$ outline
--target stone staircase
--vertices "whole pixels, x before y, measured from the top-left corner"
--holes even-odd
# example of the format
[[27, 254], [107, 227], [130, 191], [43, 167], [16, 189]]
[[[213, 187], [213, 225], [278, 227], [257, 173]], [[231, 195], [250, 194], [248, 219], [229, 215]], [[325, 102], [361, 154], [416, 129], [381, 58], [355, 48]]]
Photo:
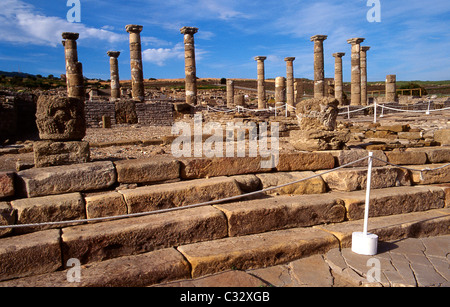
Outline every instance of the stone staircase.
[[[365, 150], [352, 150], [315, 153], [281, 154], [277, 169], [262, 170], [258, 158], [226, 158], [177, 160], [168, 158], [111, 162], [103, 161], [78, 165], [33, 169], [5, 175], [4, 178], [13, 178], [12, 192], [0, 199], [0, 225], [48, 223], [44, 225], [0, 230], [0, 286], [54, 286], [58, 287], [101, 286], [148, 286], [176, 280], [194, 278], [232, 269], [242, 270], [272, 266], [317, 254], [323, 254], [333, 249], [350, 247], [352, 231], [362, 231], [367, 169], [362, 161], [357, 167], [342, 168], [327, 174], [323, 172], [368, 155]], [[448, 162], [449, 147], [413, 151], [433, 156], [433, 163], [410, 165], [403, 163], [406, 168], [395, 166], [383, 166], [379, 160], [373, 172], [370, 205], [369, 231], [378, 235], [380, 241], [445, 235], [450, 233], [450, 173], [448, 167], [426, 172], [414, 172], [409, 169], [437, 168]], [[200, 206], [192, 205], [257, 191], [313, 176], [315, 178], [240, 199]], [[68, 282], [68, 276], [74, 271], [71, 262], [75, 258], [81, 265], [81, 282]], [[107, 217], [128, 214], [133, 217], [107, 220]], [[138, 216], [139, 213], [162, 209], [160, 213]], [[437, 149], [448, 153], [437, 160], [435, 153]], [[380, 150], [375, 156], [390, 161]], [[106, 220], [85, 221], [87, 217]], [[51, 224], [65, 220], [69, 224]]]

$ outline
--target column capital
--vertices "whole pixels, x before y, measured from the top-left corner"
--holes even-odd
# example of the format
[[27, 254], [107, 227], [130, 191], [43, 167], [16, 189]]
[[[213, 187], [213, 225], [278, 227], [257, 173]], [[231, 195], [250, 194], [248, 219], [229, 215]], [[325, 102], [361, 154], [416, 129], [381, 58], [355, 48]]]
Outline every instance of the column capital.
[[326, 40], [328, 36], [326, 35], [315, 35], [311, 37], [310, 40], [313, 41], [321, 41]]
[[346, 53], [340, 52], [336, 53], [335, 52], [332, 56], [336, 58], [340, 58], [346, 55], [344, 54]]
[[353, 44], [351, 45], [358, 44], [362, 43], [365, 39], [366, 38], [350, 38], [352, 39], [348, 39], [347, 42], [349, 44]]
[[125, 27], [127, 32], [130, 33], [139, 33], [143, 30], [143, 26], [141, 25], [135, 25], [129, 24], [131, 25], [126, 25], [126, 27]]
[[62, 36], [63, 39], [76, 40], [79, 38], [79, 33], [69, 32], [64, 32], [63, 31]]
[[180, 28], [180, 33], [183, 34], [190, 34], [192, 35], [198, 32], [198, 28], [194, 27], [185, 27], [187, 26]]
[[367, 52], [366, 51], [370, 50], [370, 47], [368, 46], [361, 46], [361, 51]]
[[118, 58], [120, 54], [120, 52], [118, 51], [108, 51], [107, 54], [109, 57]]
[[295, 57], [286, 57], [284, 60], [284, 61], [289, 62], [290, 61], [294, 61], [295, 59]]
[[256, 56], [254, 59], [257, 61], [263, 61], [267, 59], [267, 57], [265, 56]]

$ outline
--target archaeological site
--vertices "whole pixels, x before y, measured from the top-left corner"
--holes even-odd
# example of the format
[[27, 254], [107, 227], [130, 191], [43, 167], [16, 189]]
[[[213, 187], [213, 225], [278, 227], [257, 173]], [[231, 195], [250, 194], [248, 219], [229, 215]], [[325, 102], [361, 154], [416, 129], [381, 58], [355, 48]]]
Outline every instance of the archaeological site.
[[[82, 71], [87, 69], [78, 53], [79, 33], [64, 32], [59, 50], [64, 53], [66, 73], [60, 77], [66, 86], [47, 90], [26, 90], [0, 89], [0, 287], [136, 287], [297, 286], [350, 287], [368, 286], [399, 287], [450, 286], [450, 100], [448, 89], [439, 87], [399, 89], [396, 73], [387, 66], [385, 82], [367, 82], [372, 50], [361, 37], [348, 38], [347, 50], [325, 49], [329, 35], [314, 35], [308, 41], [314, 65], [314, 80], [296, 78], [295, 67], [303, 65], [288, 53], [281, 61], [286, 68], [285, 75], [267, 79], [267, 57], [263, 51], [248, 61], [254, 66], [254, 79], [197, 78], [195, 39], [202, 31], [195, 27], [182, 27], [177, 34], [184, 47], [185, 79], [144, 79], [141, 33], [147, 30], [141, 25], [130, 24], [121, 29], [129, 38], [129, 52], [104, 49], [104, 60], [110, 68], [110, 80], [95, 83], [86, 81]], [[355, 232], [377, 238], [374, 254], [355, 253]], [[122, 80], [119, 63], [130, 60], [131, 80]], [[370, 258], [381, 263], [380, 274], [372, 276], [366, 264]], [[335, 64], [334, 78], [325, 78], [325, 60]], [[351, 73], [351, 82], [343, 82], [343, 71]], [[407, 251], [416, 246], [420, 252], [414, 257]], [[351, 68], [343, 65], [344, 57], [351, 57]]]

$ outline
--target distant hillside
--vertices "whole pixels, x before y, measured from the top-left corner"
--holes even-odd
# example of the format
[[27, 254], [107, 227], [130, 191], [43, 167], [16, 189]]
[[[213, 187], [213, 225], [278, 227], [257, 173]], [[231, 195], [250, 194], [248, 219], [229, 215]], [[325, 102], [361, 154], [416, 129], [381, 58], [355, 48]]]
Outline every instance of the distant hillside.
[[0, 75], [5, 75], [3, 76], [11, 77], [18, 76], [23, 78], [30, 77], [34, 77], [36, 76], [31, 74], [19, 72], [10, 72], [0, 71]]

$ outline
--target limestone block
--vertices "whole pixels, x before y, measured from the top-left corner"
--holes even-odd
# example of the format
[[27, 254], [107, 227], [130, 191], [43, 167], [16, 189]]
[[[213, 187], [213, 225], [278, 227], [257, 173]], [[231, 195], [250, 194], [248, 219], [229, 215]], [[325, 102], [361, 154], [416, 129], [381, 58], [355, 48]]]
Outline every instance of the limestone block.
[[[325, 152], [332, 155], [336, 158], [337, 166], [341, 166], [355, 161], [368, 156], [370, 151], [361, 149], [355, 150], [332, 150]], [[373, 152], [373, 156], [384, 161], [388, 161], [385, 154], [382, 150], [370, 150]], [[368, 165], [368, 158], [361, 161], [347, 166], [347, 168], [354, 167], [362, 167]], [[387, 164], [374, 158], [373, 162], [373, 166], [384, 166]]]
[[415, 151], [403, 151], [396, 150], [389, 152], [385, 152], [386, 158], [387, 156], [387, 161], [398, 165], [404, 165], [411, 164], [409, 165], [420, 164], [426, 164], [427, 160], [427, 156], [425, 152]]
[[[349, 168], [347, 169], [340, 169], [326, 174], [322, 174], [323, 179], [327, 185], [331, 190], [348, 191], [365, 190], [367, 185], [367, 168]], [[411, 179], [408, 171], [397, 167], [375, 167], [372, 169], [371, 186], [372, 189], [379, 189], [400, 186], [411, 186]], [[317, 172], [322, 173], [322, 171]]]
[[59, 229], [53, 229], [24, 235], [20, 236], [16, 236], [0, 239], [0, 280], [4, 280], [47, 273], [55, 271], [61, 267], [60, 231]]
[[[4, 226], [9, 225], [13, 225], [15, 222], [15, 212], [8, 202], [0, 202], [0, 225]], [[1, 229], [0, 232], [0, 237], [11, 233], [13, 229]]]
[[117, 172], [117, 179], [119, 183], [149, 183], [175, 179], [179, 178], [180, 174], [180, 161], [158, 157], [153, 157], [149, 159], [125, 160], [114, 162]]
[[333, 150], [337, 150], [344, 149], [346, 144], [350, 139], [350, 135], [348, 131], [328, 131], [319, 129], [315, 130], [309, 129], [311, 130], [296, 130], [290, 131], [289, 143], [296, 149], [302, 151], [316, 151]]
[[278, 165], [276, 167], [277, 171], [313, 171], [317, 170], [330, 169], [334, 168], [335, 164], [334, 158], [331, 154], [327, 153], [300, 152], [299, 152], [294, 154], [286, 153], [280, 153]]
[[409, 148], [405, 150], [408, 151], [415, 151], [422, 152], [426, 153], [428, 160], [429, 163], [446, 163], [450, 162], [450, 147], [426, 147], [422, 148]]
[[137, 117], [135, 101], [129, 100], [125, 101], [116, 101], [115, 104], [116, 123], [119, 124], [134, 124], [138, 123], [138, 117]]
[[298, 119], [299, 125], [301, 130], [320, 130], [333, 131], [336, 127], [336, 120], [338, 112], [338, 108], [337, 107], [339, 103], [338, 100], [329, 98], [315, 98], [302, 101], [296, 105], [296, 114]]
[[146, 216], [99, 223], [88, 224], [65, 228], [62, 231], [63, 259], [77, 258], [84, 263], [88, 263], [150, 251], [158, 249], [225, 237], [227, 233], [226, 219], [221, 211], [209, 206]]
[[442, 129], [434, 132], [434, 140], [439, 143], [443, 146], [448, 145], [450, 145], [450, 129]]
[[204, 179], [189, 181], [147, 186], [129, 190], [120, 190], [119, 193], [123, 194], [125, 200], [128, 208], [128, 213], [143, 212], [161, 209], [190, 205], [207, 201], [221, 199], [227, 197], [238, 195], [242, 193], [236, 181], [231, 178], [223, 177]]
[[[412, 176], [412, 180], [414, 184], [420, 184], [424, 185], [429, 184], [446, 183], [450, 183], [450, 166], [445, 167], [441, 168], [447, 164], [426, 164], [424, 165], [412, 165], [407, 167], [414, 169], [420, 170], [424, 170], [423, 172], [417, 171], [411, 171]], [[436, 169], [429, 171], [425, 169]]]
[[[309, 180], [303, 181], [280, 188], [266, 192], [266, 193], [271, 194], [318, 194], [326, 192], [326, 186], [324, 182], [320, 176]], [[262, 184], [262, 188], [264, 189], [277, 186], [310, 177], [315, 175], [315, 173], [311, 171], [306, 171], [302, 172], [282, 172], [262, 174], [258, 174], [256, 175], [260, 180]]]
[[[72, 193], [66, 194], [40, 197], [20, 199], [11, 202], [12, 208], [17, 211], [17, 224], [26, 224], [50, 222], [83, 219], [85, 218], [85, 208], [83, 199], [80, 193]], [[61, 227], [60, 225], [52, 226], [51, 224], [46, 226], [41, 226], [21, 228], [16, 228], [15, 233], [25, 233], [52, 228]]]
[[24, 194], [28, 197], [32, 197], [48, 195], [61, 194], [74, 192], [96, 190], [108, 188], [116, 182], [116, 173], [113, 163], [109, 161], [96, 162], [63, 166], [57, 166], [24, 170], [17, 173], [18, 179]]
[[327, 194], [315, 195], [281, 196], [274, 198], [269, 198], [238, 202], [227, 204], [214, 205], [219, 209], [227, 216], [229, 236], [238, 236], [259, 233], [287, 228], [306, 227], [324, 223], [336, 223], [344, 221], [345, 215], [345, 210], [344, 203], [335, 197]]
[[86, 209], [86, 215], [88, 219], [102, 217], [113, 216], [127, 214], [127, 207], [122, 195], [117, 192], [111, 192], [109, 193], [99, 194], [85, 197]]
[[38, 141], [33, 144], [35, 167], [44, 167], [73, 164], [86, 163], [90, 161], [90, 148], [88, 142], [78, 141], [59, 142], [57, 141]]
[[37, 102], [36, 121], [39, 131], [40, 138], [44, 140], [59, 140], [63, 141], [68, 140], [82, 140], [85, 135], [86, 129], [84, 106], [83, 101], [79, 99], [70, 97], [52, 96], [41, 95]]
[[0, 199], [11, 196], [13, 196], [15, 192], [14, 183], [14, 173], [12, 172], [0, 172]]

